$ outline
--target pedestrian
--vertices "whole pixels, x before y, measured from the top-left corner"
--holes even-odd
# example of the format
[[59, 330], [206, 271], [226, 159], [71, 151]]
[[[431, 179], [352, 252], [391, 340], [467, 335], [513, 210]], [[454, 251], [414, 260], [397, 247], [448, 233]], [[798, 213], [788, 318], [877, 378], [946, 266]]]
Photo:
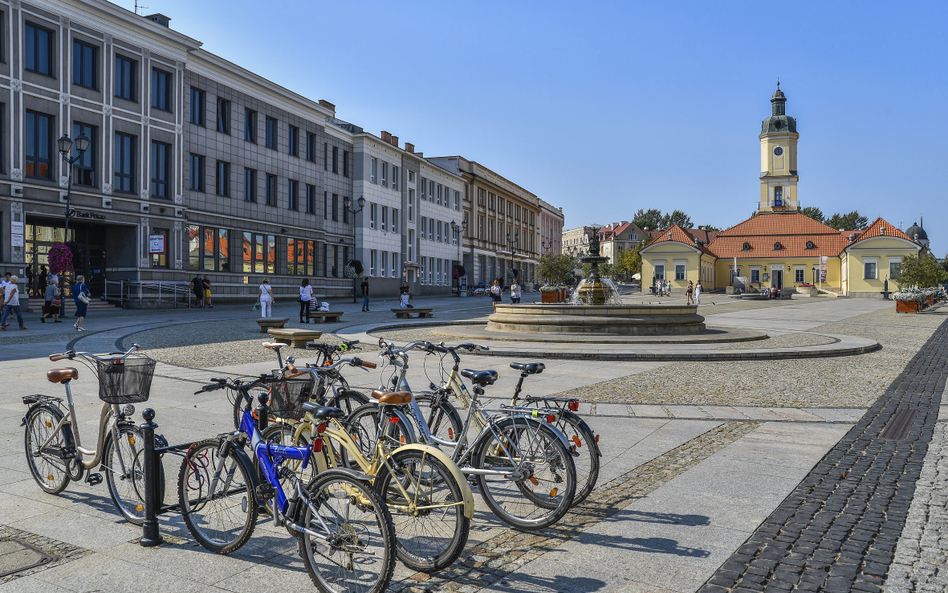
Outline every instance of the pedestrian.
[[59, 318], [60, 314], [61, 301], [61, 297], [59, 289], [55, 284], [49, 284], [45, 287], [44, 294], [44, 304], [43, 313], [41, 317], [41, 322], [45, 323], [46, 318], [50, 316], [54, 316], [54, 323], [62, 322]]
[[208, 308], [213, 308], [211, 294], [211, 282], [205, 273], [201, 282], [203, 298]]
[[694, 304], [694, 286], [692, 281], [690, 280], [686, 290], [687, 296], [687, 304]]
[[18, 277], [14, 275], [9, 275], [10, 277], [4, 288], [2, 315], [0, 315], [0, 329], [5, 331], [9, 325], [7, 321], [8, 317], [15, 313], [19, 326], [20, 330], [26, 330], [20, 307], [19, 298]]
[[362, 312], [369, 312], [369, 277], [366, 276], [360, 286], [363, 299]]
[[40, 265], [40, 271], [38, 277], [38, 284], [39, 290], [44, 291], [49, 283], [49, 276], [46, 265]]
[[702, 291], [702, 286], [700, 280], [696, 283], [694, 295], [695, 295], [695, 303], [696, 305], [700, 305], [700, 295]]
[[272, 289], [270, 285], [269, 279], [265, 277], [259, 287], [258, 296], [258, 301], [260, 305], [261, 317], [266, 318], [272, 316], [272, 305], [275, 300], [273, 296]]
[[496, 304], [502, 300], [503, 288], [500, 284], [500, 280], [495, 278], [492, 285], [490, 288], [490, 295], [492, 300], [493, 310], [496, 311]]
[[74, 326], [74, 328], [81, 332], [84, 331], [83, 325], [87, 312], [87, 307], [90, 300], [90, 293], [83, 275], [78, 275], [75, 283], [72, 288], [72, 292], [77, 310], [75, 315], [78, 319]]
[[191, 289], [192, 293], [195, 297], [196, 301], [196, 307], [204, 308], [202, 307], [204, 306], [203, 299], [204, 294], [203, 289], [203, 283], [201, 278], [198, 273], [191, 282]]
[[672, 285], [670, 280], [666, 280], [665, 284], [666, 286], [666, 296], [670, 297], [671, 295]]
[[400, 286], [399, 293], [400, 308], [414, 308], [410, 303], [411, 299], [411, 292], [409, 287], [406, 281], [402, 281]]
[[300, 310], [299, 315], [301, 323], [308, 323], [308, 312], [313, 295], [309, 280], [304, 278], [301, 283], [300, 288], [300, 297], [299, 295]]
[[34, 284], [34, 275], [33, 268], [32, 264], [26, 266], [27, 289], [26, 287], [28, 297], [31, 297], [35, 295], [37, 291], [37, 288]]
[[519, 280], [514, 279], [510, 287], [510, 296], [512, 304], [516, 304], [520, 303], [522, 295], [522, 289], [518, 281]]

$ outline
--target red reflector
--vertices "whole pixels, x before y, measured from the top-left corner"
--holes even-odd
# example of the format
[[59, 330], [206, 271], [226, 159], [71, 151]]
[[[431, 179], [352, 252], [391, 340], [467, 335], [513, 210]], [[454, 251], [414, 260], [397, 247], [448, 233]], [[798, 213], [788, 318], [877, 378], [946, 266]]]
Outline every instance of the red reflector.
[[598, 443], [599, 441], [599, 436], [597, 433], [595, 436], [595, 442]]
[[394, 416], [393, 416], [389, 418], [389, 422], [393, 424], [395, 424], [399, 422], [399, 421], [398, 417]]
[[577, 400], [572, 400], [568, 402], [568, 409], [571, 411], [578, 411], [579, 405], [579, 401]]
[[319, 438], [314, 441], [313, 448], [314, 452], [321, 452], [323, 448], [323, 442], [322, 438]]
[[570, 448], [571, 453], [576, 453], [576, 445], [571, 445]]
[[552, 424], [556, 422], [556, 416], [551, 414], [546, 417], [547, 422]]
[[323, 423], [324, 424], [319, 424], [317, 427], [317, 433], [320, 434], [324, 433], [327, 427], [327, 424]]

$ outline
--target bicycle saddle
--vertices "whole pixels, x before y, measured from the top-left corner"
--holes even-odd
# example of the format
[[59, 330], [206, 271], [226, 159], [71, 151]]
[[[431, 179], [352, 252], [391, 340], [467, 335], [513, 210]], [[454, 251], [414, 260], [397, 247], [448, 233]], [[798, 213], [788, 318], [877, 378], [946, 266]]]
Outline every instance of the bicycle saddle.
[[311, 413], [316, 419], [341, 418], [346, 416], [344, 411], [338, 408], [321, 406], [319, 404], [312, 402], [303, 402], [302, 407], [303, 411]]
[[373, 390], [370, 394], [372, 398], [378, 400], [379, 405], [397, 405], [409, 403], [412, 399], [412, 394], [409, 392], [390, 392], [378, 389], [380, 390]]
[[286, 346], [286, 344], [277, 342], [265, 342], [262, 344], [264, 348], [271, 349], [279, 349], [285, 346]]
[[60, 368], [47, 371], [47, 378], [50, 382], [59, 383], [74, 379], [78, 379], [78, 369], [71, 367], [66, 368]]
[[498, 379], [498, 372], [491, 370], [479, 371], [471, 369], [464, 369], [460, 372], [462, 376], [471, 380], [474, 385], [483, 386], [492, 385]]
[[546, 366], [542, 363], [511, 363], [510, 367], [516, 370], [519, 370], [527, 374], [537, 374], [542, 373]]

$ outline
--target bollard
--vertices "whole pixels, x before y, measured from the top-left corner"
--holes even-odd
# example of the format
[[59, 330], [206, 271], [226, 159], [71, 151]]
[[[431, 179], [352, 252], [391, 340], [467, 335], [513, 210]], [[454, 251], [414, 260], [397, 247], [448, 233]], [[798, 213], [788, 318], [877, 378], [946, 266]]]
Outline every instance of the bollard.
[[139, 542], [142, 547], [153, 547], [163, 543], [163, 539], [160, 534], [157, 518], [157, 510], [158, 501], [156, 488], [159, 481], [156, 476], [155, 449], [155, 431], [157, 424], [153, 422], [155, 415], [155, 410], [148, 408], [143, 411], [142, 415], [145, 422], [140, 427], [144, 441], [144, 461], [143, 465], [145, 498], [144, 503], [145, 514], [142, 527], [143, 535]]

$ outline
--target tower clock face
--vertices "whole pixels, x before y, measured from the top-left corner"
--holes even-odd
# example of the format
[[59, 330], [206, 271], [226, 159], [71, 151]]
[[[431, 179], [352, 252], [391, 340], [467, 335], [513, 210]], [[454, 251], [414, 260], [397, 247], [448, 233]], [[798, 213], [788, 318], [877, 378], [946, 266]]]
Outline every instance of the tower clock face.
[[778, 146], [773, 149], [773, 154], [776, 156], [782, 156], [784, 151], [782, 147]]

